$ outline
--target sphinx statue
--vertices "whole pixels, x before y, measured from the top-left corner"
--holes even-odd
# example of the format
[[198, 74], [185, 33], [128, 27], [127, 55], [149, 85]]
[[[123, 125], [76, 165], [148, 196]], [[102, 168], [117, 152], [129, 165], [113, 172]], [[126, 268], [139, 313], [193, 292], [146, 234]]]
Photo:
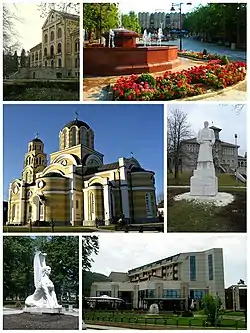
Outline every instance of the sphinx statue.
[[36, 308], [43, 309], [41, 308], [50, 309], [62, 309], [62, 306], [58, 304], [54, 286], [53, 282], [50, 279], [51, 268], [46, 265], [46, 258], [47, 254], [36, 251], [34, 258], [34, 278], [35, 292], [31, 295], [26, 298], [25, 303], [26, 308]]

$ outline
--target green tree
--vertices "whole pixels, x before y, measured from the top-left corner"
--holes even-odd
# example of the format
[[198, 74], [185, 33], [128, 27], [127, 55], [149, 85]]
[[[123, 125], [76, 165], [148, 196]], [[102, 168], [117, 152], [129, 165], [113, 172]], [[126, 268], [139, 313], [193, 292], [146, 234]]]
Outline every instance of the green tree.
[[13, 72], [19, 71], [18, 70], [19, 65], [17, 51], [14, 52], [13, 61]]
[[4, 264], [3, 268], [4, 282], [4, 300], [8, 297], [25, 299], [29, 295], [34, 292], [34, 288], [33, 261], [35, 250], [39, 250], [48, 254], [46, 264], [52, 267], [51, 278], [55, 287], [58, 298], [66, 292], [75, 292], [78, 296], [79, 284], [79, 250], [78, 237], [67, 236], [39, 237], [32, 238], [30, 237], [22, 237], [4, 237]]
[[219, 325], [222, 319], [221, 313], [222, 314], [221, 308], [222, 304], [221, 300], [218, 295], [214, 297], [210, 294], [206, 294], [208, 295], [205, 295], [202, 301], [203, 310], [206, 316], [206, 321], [212, 325], [210, 326], [216, 327]]
[[210, 3], [202, 7], [202, 5], [196, 8], [191, 12], [186, 15], [183, 21], [183, 28], [191, 32], [191, 33], [195, 33], [205, 40], [212, 41], [218, 41], [220, 40], [226, 42], [235, 43], [239, 45], [246, 43], [246, 15], [247, 5], [244, 3]]
[[26, 64], [26, 53], [24, 49], [22, 49], [21, 54], [20, 60], [20, 64], [21, 68], [23, 68], [27, 67]]
[[118, 8], [116, 4], [104, 3], [83, 3], [83, 28], [88, 32], [89, 40], [92, 32], [96, 32], [100, 37], [100, 32], [107, 31], [111, 29], [117, 28], [119, 23], [118, 16]]
[[97, 255], [99, 251], [99, 238], [96, 236], [84, 236], [82, 240], [82, 263], [83, 271], [85, 271], [90, 270], [92, 262], [94, 261], [92, 257], [90, 257], [94, 254]]
[[127, 29], [140, 33], [141, 31], [141, 29], [137, 15], [132, 11], [130, 11], [129, 14], [126, 14], [122, 15], [122, 26]]

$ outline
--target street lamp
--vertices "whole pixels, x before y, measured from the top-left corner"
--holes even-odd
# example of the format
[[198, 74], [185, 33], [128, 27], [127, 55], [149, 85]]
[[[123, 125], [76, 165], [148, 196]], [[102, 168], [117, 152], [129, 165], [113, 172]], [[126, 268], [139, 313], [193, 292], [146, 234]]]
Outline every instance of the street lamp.
[[179, 13], [180, 17], [179, 21], [180, 25], [179, 30], [180, 28], [180, 51], [182, 51], [182, 5], [184, 4], [188, 5], [192, 5], [193, 4], [190, 2], [185, 3], [172, 3], [172, 6], [170, 10], [172, 12], [176, 11], [174, 7], [179, 6]]

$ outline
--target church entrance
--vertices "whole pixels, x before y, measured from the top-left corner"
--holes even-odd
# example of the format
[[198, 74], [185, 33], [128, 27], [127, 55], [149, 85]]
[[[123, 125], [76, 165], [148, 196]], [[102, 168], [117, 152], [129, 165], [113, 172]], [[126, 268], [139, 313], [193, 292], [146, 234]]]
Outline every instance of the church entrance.
[[96, 220], [100, 221], [104, 221], [105, 217], [104, 210], [104, 205], [103, 186], [100, 184], [96, 183], [92, 185], [91, 185], [89, 189], [90, 189], [89, 200], [90, 212], [89, 216], [91, 221], [96, 221]]

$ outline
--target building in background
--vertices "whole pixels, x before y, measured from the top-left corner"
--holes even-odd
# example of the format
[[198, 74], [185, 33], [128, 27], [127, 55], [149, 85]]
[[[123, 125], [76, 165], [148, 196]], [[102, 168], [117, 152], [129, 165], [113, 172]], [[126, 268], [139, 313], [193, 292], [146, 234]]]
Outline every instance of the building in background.
[[136, 159], [132, 157], [128, 158], [122, 157], [112, 163], [104, 164], [102, 153], [95, 150], [94, 132], [90, 126], [76, 118], [64, 126], [59, 133], [59, 151], [50, 154], [50, 164], [48, 163], [43, 141], [37, 137], [28, 143], [28, 149], [24, 159], [24, 165], [21, 179], [17, 178], [10, 184], [9, 197], [8, 224], [17, 225], [35, 222], [53, 222], [58, 225], [85, 225], [96, 226], [96, 220], [107, 225], [112, 223], [122, 215], [128, 223], [158, 222], [156, 202], [154, 172], [145, 170]]
[[[138, 14], [138, 18], [140, 25], [142, 29], [153, 29], [155, 30], [160, 28], [165, 29], [171, 30], [172, 29], [180, 29], [180, 13], [178, 12], [164, 13], [166, 12], [156, 12], [152, 13], [146, 12], [139, 12]], [[185, 15], [183, 13], [182, 15], [182, 19], [183, 21]]]
[[[234, 136], [234, 143], [231, 143], [223, 141], [220, 136], [221, 129], [212, 125], [209, 129], [213, 129], [215, 134], [215, 144], [213, 147], [213, 151], [214, 161], [216, 172], [221, 173], [234, 174], [238, 173], [240, 178], [241, 176], [246, 179], [247, 171], [247, 154], [244, 156], [240, 156], [238, 152], [239, 147], [238, 142], [238, 136], [236, 133]], [[199, 150], [199, 145], [196, 138], [191, 138], [181, 142], [181, 150], [180, 171], [183, 172], [192, 173], [196, 169]], [[170, 153], [167, 160], [171, 169], [173, 166], [173, 160]]]
[[202, 298], [208, 293], [214, 296], [218, 295], [221, 299], [223, 308], [225, 308], [224, 268], [223, 261], [223, 250], [220, 248], [214, 248], [204, 251], [180, 253], [170, 257], [129, 270], [128, 273], [111, 273], [109, 278], [112, 282], [94, 282], [91, 287], [91, 297], [106, 295], [121, 298], [134, 309], [148, 309], [151, 303], [158, 303], [161, 310], [168, 310], [173, 311], [173, 309], [180, 310], [188, 309], [192, 302], [197, 310], [200, 307]]
[[15, 79], [22, 78], [45, 79], [72, 78], [79, 77], [80, 69], [80, 49], [79, 26], [79, 15], [70, 14], [65, 12], [51, 10], [42, 27], [41, 36], [42, 41], [30, 49], [29, 55], [30, 57], [30, 68], [21, 68], [9, 78]]

